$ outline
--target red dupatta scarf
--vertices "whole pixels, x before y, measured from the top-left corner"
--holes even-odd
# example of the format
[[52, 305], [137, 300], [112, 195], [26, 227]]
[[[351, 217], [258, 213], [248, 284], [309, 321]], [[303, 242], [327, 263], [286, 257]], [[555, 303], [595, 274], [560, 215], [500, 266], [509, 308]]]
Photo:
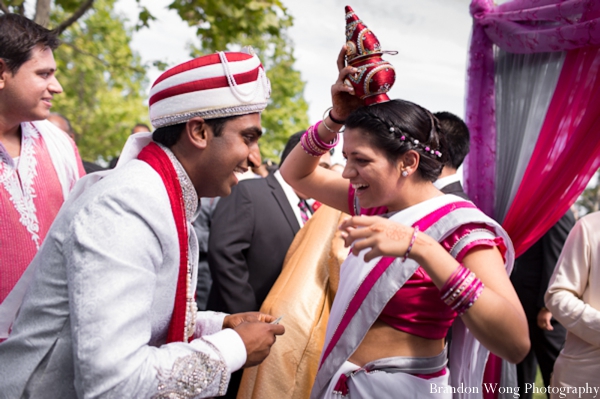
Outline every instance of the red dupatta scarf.
[[174, 342], [188, 342], [189, 340], [186, 336], [185, 327], [186, 309], [187, 311], [186, 302], [188, 263], [188, 233], [186, 224], [185, 207], [182, 189], [175, 169], [171, 161], [168, 156], [156, 143], [152, 142], [142, 149], [138, 156], [138, 159], [148, 163], [160, 176], [167, 191], [169, 198], [178, 236], [180, 255], [179, 270], [176, 293], [173, 312], [168, 331], [167, 339], [167, 343]]

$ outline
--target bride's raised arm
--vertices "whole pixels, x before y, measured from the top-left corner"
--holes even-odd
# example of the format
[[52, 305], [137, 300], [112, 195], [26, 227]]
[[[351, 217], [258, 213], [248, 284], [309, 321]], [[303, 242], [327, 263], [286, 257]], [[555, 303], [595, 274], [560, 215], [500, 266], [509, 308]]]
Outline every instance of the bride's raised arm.
[[325, 204], [348, 213], [348, 194], [349, 182], [337, 172], [317, 167], [319, 163], [319, 157], [337, 144], [339, 132], [350, 113], [357, 108], [362, 105], [362, 101], [353, 95], [355, 90], [351, 86], [344, 84], [344, 79], [348, 74], [356, 72], [355, 68], [345, 65], [345, 45], [341, 51], [337, 59], [339, 73], [337, 80], [331, 88], [332, 102], [333, 106], [330, 110], [325, 112], [323, 120], [308, 128], [301, 141], [288, 156], [280, 168], [283, 178], [296, 190]]

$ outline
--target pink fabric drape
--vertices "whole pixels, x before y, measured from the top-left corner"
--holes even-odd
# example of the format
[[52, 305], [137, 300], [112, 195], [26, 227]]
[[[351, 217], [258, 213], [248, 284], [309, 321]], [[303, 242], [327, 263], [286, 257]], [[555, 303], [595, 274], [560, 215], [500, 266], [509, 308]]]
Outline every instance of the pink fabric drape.
[[[464, 167], [466, 192], [487, 215], [494, 216], [496, 140], [495, 95], [493, 52], [493, 43], [508, 52], [523, 53], [569, 51], [530, 162], [503, 224], [513, 241], [517, 257], [521, 254], [547, 231], [566, 211], [574, 202], [600, 164], [600, 17], [600, 2], [596, 0], [517, 0], [495, 7], [492, 0], [473, 0], [470, 8], [474, 23], [469, 59], [466, 115], [465, 120], [472, 134], [471, 150]], [[500, 359], [491, 355], [483, 381], [499, 382]], [[496, 395], [483, 392], [486, 399]]]
[[[495, 7], [491, 0], [473, 0], [471, 7], [474, 23], [469, 62], [466, 116], [466, 121], [472, 134], [471, 153], [467, 158], [464, 169], [466, 191], [476, 204], [488, 215], [494, 216], [496, 136], [493, 43], [512, 53], [525, 53], [575, 50], [585, 47], [600, 46], [600, 2], [591, 0], [517, 0]], [[558, 207], [544, 208], [538, 203], [535, 218], [530, 214], [520, 213], [521, 201], [531, 202], [525, 193], [515, 199], [507, 217], [510, 228], [505, 225], [519, 255], [541, 236], [540, 229], [531, 229], [535, 225], [543, 221], [546, 229], [560, 218]], [[563, 72], [559, 81], [559, 86], [574, 81], [577, 73], [595, 71], [589, 61], [585, 70], [583, 64], [576, 64]], [[570, 115], [577, 111], [564, 109], [575, 105], [586, 108], [583, 97], [580, 102], [556, 102], [547, 116], [557, 118], [564, 113]], [[589, 180], [586, 169], [569, 169], [573, 174], [565, 176], [569, 179]], [[534, 162], [544, 162], [537, 167], [548, 169], [555, 167], [547, 162], [557, 160], [556, 153], [554, 158], [533, 157]], [[572, 191], [570, 196], [560, 197], [569, 204], [561, 204], [560, 208], [566, 210], [575, 200], [578, 194]], [[544, 136], [538, 139], [538, 144], [546, 140], [555, 141], [548, 127], [543, 130]], [[583, 55], [577, 56], [569, 54], [569, 64], [581, 62]], [[585, 151], [581, 156], [594, 157], [594, 153]], [[563, 130], [554, 129], [554, 134], [567, 134]], [[556, 94], [568, 88], [557, 88]], [[570, 97], [563, 93], [563, 101]], [[566, 73], [575, 74], [569, 79]], [[520, 225], [510, 220], [519, 220]], [[549, 126], [550, 122], [546, 121], [544, 126]], [[578, 121], [571, 124], [573, 129]], [[530, 164], [527, 168], [535, 168]], [[534, 154], [541, 150], [535, 149]], [[562, 186], [563, 191], [568, 186]], [[587, 101], [593, 100], [588, 96]]]
[[[473, 13], [477, 25], [482, 26], [492, 42], [507, 52], [516, 53], [525, 53], [565, 51], [600, 43], [600, 16], [590, 17], [593, 10], [598, 8], [597, 0], [516, 0], [502, 4], [487, 12]], [[471, 4], [482, 3], [490, 3], [482, 0], [476, 0]]]
[[518, 191], [503, 224], [513, 241], [517, 257], [540, 238], [570, 207], [585, 188], [591, 177], [600, 166], [600, 47], [587, 47], [568, 52], [553, 98], [551, 102], [535, 148]]
[[[494, 217], [494, 197], [496, 158], [495, 88], [494, 71], [493, 43], [485, 32], [484, 25], [479, 23], [474, 23], [469, 53], [467, 98], [465, 123], [469, 126], [471, 141], [471, 150], [464, 163], [465, 190], [476, 205], [486, 214], [490, 217]], [[492, 0], [476, 0], [471, 3], [471, 12], [472, 16], [485, 15], [493, 10]]]

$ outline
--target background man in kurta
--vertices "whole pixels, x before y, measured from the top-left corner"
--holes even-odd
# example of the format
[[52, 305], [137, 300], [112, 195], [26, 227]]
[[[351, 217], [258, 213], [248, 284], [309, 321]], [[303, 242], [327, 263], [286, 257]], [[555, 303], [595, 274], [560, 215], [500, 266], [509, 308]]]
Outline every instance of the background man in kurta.
[[0, 101], [0, 305], [0, 341], [6, 337], [6, 326], [2, 319], [4, 313], [13, 313], [13, 309], [6, 309], [7, 305], [3, 303], [42, 244], [49, 228], [66, 197], [78, 178], [85, 173], [74, 142], [63, 132], [47, 121], [42, 121], [49, 116], [53, 96], [62, 92], [62, 88], [55, 76], [56, 66], [52, 51], [58, 46], [59, 41], [52, 32], [19, 15], [6, 13], [0, 17]]
[[283, 325], [270, 324], [274, 317], [256, 312], [233, 315], [211, 312], [198, 312], [194, 298], [198, 259], [198, 242], [192, 225], [200, 197], [228, 196], [238, 180], [236, 175], [249, 169], [250, 155], [261, 135], [260, 112], [266, 107], [270, 92], [269, 82], [257, 56], [249, 52], [212, 53], [171, 68], [157, 79], [150, 92], [150, 118], [156, 130], [152, 133], [138, 133], [130, 137], [115, 169], [93, 173], [79, 181], [49, 232], [46, 242], [27, 270], [33, 272], [33, 278], [8, 339], [0, 345], [0, 398], [72, 399], [85, 397], [104, 398], [198, 398], [224, 395], [232, 371], [260, 363], [268, 354], [276, 336], [284, 333]]

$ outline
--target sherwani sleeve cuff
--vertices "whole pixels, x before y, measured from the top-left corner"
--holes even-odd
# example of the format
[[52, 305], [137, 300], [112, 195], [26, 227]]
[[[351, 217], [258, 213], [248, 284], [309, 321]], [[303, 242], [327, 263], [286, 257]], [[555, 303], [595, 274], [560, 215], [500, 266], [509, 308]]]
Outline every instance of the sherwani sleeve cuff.
[[247, 358], [246, 348], [239, 334], [232, 329], [228, 328], [218, 332], [218, 333], [203, 337], [207, 341], [213, 344], [220, 352], [228, 368], [230, 373], [232, 373], [242, 368], [246, 362]]
[[196, 327], [195, 331], [194, 338], [199, 338], [208, 335], [215, 334], [223, 329], [223, 323], [224, 319], [228, 314], [219, 312], [207, 311], [197, 312], [196, 323]]

